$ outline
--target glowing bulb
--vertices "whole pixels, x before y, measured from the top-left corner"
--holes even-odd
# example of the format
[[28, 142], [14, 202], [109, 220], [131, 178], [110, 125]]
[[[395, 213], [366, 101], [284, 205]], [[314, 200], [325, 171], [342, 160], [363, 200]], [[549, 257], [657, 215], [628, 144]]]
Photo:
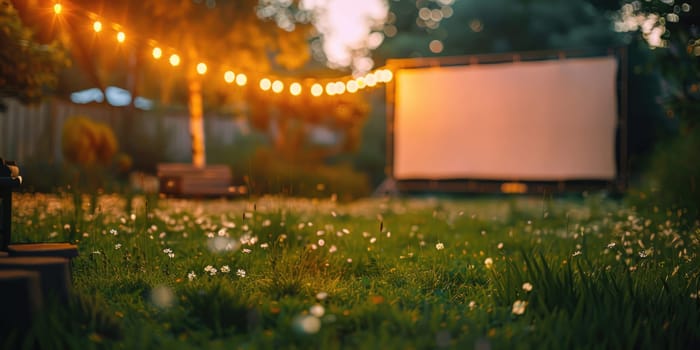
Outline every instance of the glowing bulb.
[[61, 14], [62, 12], [62, 5], [60, 3], [56, 3], [55, 5], [54, 3], [53, 9], [56, 15], [57, 14]]
[[346, 88], [345, 84], [342, 82], [336, 82], [335, 85], [335, 93], [338, 94], [342, 94], [345, 92]]
[[207, 66], [205, 63], [201, 62], [197, 64], [196, 69], [197, 73], [201, 75], [204, 75], [207, 71]]
[[380, 69], [382, 70], [378, 70], [375, 74], [377, 77], [378, 82], [382, 83], [386, 83], [390, 81], [392, 77], [392, 74], [390, 70], [386, 69]]
[[312, 85], [311, 89], [311, 93], [312, 95], [317, 97], [321, 95], [323, 92], [323, 88], [321, 84], [316, 83]]
[[259, 85], [262, 91], [268, 91], [271, 87], [272, 83], [271, 82], [268, 78], [264, 78], [260, 80]]
[[238, 86], [242, 86], [246, 85], [247, 81], [247, 76], [244, 74], [243, 73], [239, 73], [236, 77], [236, 83]]
[[358, 77], [356, 81], [357, 83], [358, 89], [362, 89], [366, 87], [366, 83], [364, 77]]
[[284, 84], [279, 80], [275, 80], [272, 84], [272, 91], [276, 93], [280, 93], [283, 89], [284, 88]]
[[377, 79], [376, 75], [372, 73], [368, 73], [365, 77], [365, 81], [367, 85], [367, 86], [372, 87], [376, 85], [377, 83]]
[[126, 37], [124, 32], [120, 31], [119, 31], [116, 36], [117, 40], [119, 43], [123, 43], [125, 41]]
[[162, 56], [162, 49], [161, 49], [158, 47], [154, 47], [152, 51], [152, 56], [156, 59], [160, 59]]
[[290, 93], [295, 96], [297, 96], [301, 94], [301, 92], [302, 88], [300, 83], [296, 82], [295, 82], [290, 85]]
[[172, 54], [169, 59], [169, 63], [173, 66], [178, 66], [180, 63], [180, 57], [176, 54]]
[[346, 84], [347, 86], [347, 90], [349, 93], [353, 93], [357, 92], [358, 88], [358, 85], [356, 81], [355, 80], [351, 80]]
[[386, 83], [390, 82], [393, 78], [393, 74], [391, 70], [385, 68], [384, 73], [383, 81]]
[[230, 83], [234, 82], [235, 78], [235, 76], [234, 72], [229, 70], [224, 73], [224, 79], [227, 83], [231, 84]]
[[99, 21], [95, 21], [93, 24], [93, 30], [98, 33], [102, 31], [103, 27], [102, 23]]
[[336, 84], [333, 82], [329, 83], [327, 83], [325, 88], [326, 94], [328, 94], [330, 96], [335, 95], [337, 91], [336, 90]]

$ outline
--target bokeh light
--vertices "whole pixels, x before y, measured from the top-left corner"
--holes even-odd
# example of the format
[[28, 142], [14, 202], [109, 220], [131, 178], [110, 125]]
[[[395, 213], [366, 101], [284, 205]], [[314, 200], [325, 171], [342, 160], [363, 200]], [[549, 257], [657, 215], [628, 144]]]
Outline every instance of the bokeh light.
[[312, 95], [317, 97], [321, 95], [323, 92], [323, 88], [321, 84], [317, 83], [316, 83], [312, 85], [311, 90], [310, 90]]
[[270, 80], [267, 78], [262, 78], [259, 83], [259, 88], [260, 86], [261, 90], [266, 91], [270, 90], [272, 84]]
[[54, 3], [53, 9], [55, 14], [61, 14], [63, 9], [63, 7], [60, 3], [56, 3], [55, 5]]
[[224, 80], [229, 84], [234, 82], [235, 80], [235, 74], [234, 72], [229, 70], [224, 73]]
[[351, 80], [347, 82], [346, 87], [348, 92], [350, 93], [354, 93], [358, 91], [358, 86], [356, 81], [355, 80]]
[[180, 59], [179, 55], [175, 54], [172, 54], [169, 59], [169, 63], [174, 67], [179, 65], [181, 60]]
[[103, 25], [101, 21], [94, 21], [93, 26], [93, 30], [97, 33], [101, 32], [103, 28]]
[[197, 73], [201, 75], [203, 75], [207, 72], [207, 68], [208, 68], [206, 64], [202, 62], [201, 62], [197, 64], [196, 69]]
[[152, 55], [154, 59], [160, 59], [162, 56], [162, 49], [158, 47], [154, 47], [152, 51]]
[[295, 96], [299, 96], [301, 93], [302, 88], [300, 83], [296, 82], [295, 82], [290, 85], [290, 93]]
[[243, 86], [247, 84], [247, 77], [245, 74], [241, 73], [240, 73], [236, 75], [236, 84], [239, 86]]
[[284, 84], [279, 80], [275, 80], [272, 84], [271, 86], [273, 92], [278, 93], [282, 92], [284, 88]]
[[334, 82], [331, 82], [326, 84], [325, 91], [327, 95], [332, 96], [336, 94], [336, 86]]
[[125, 33], [123, 31], [119, 31], [116, 36], [117, 40], [119, 43], [123, 43], [125, 41], [126, 37]]
[[429, 44], [429, 48], [432, 53], [438, 53], [442, 52], [444, 48], [443, 43], [439, 40], [432, 40]]

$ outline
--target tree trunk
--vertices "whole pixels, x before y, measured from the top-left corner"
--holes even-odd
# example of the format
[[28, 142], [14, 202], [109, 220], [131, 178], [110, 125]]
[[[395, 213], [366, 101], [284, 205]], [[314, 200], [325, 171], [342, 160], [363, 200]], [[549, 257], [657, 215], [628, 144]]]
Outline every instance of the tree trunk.
[[192, 150], [192, 162], [195, 167], [204, 167], [206, 164], [204, 131], [203, 110], [201, 84], [199, 77], [193, 76], [188, 77], [188, 103], [190, 118], [190, 130]]

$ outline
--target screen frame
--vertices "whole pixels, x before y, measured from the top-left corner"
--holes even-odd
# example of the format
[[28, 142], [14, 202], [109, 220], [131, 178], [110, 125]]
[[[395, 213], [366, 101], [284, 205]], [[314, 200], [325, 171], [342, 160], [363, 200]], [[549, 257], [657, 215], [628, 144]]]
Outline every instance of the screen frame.
[[380, 190], [404, 192], [442, 192], [465, 193], [548, 193], [581, 192], [593, 190], [606, 190], [611, 193], [621, 193], [626, 190], [629, 176], [627, 134], [627, 76], [628, 72], [627, 51], [625, 47], [615, 48], [575, 50], [552, 50], [457, 56], [395, 59], [387, 60], [386, 68], [395, 73], [402, 69], [427, 68], [476, 65], [583, 58], [613, 57], [617, 61], [616, 84], [617, 120], [614, 145], [616, 176], [611, 180], [600, 180], [578, 179], [572, 180], [538, 181], [511, 179], [506, 178], [502, 179], [459, 178], [441, 179], [417, 178], [397, 179], [394, 172], [395, 155], [395, 125], [396, 79], [392, 79], [386, 86], [386, 162], [385, 174], [387, 178]]

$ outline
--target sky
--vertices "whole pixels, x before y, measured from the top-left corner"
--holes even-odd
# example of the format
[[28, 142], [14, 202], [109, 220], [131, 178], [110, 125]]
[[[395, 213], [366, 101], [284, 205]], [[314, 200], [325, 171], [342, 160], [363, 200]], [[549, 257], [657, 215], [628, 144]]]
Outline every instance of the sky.
[[377, 34], [371, 35], [373, 29], [381, 29], [388, 12], [388, 6], [385, 0], [303, 0], [301, 6], [306, 9], [313, 10], [316, 15], [315, 26], [322, 36], [323, 50], [328, 60], [329, 65], [333, 67], [352, 67], [355, 72], [365, 72], [371, 69], [373, 64], [367, 50], [375, 48], [380, 45], [383, 38]]

